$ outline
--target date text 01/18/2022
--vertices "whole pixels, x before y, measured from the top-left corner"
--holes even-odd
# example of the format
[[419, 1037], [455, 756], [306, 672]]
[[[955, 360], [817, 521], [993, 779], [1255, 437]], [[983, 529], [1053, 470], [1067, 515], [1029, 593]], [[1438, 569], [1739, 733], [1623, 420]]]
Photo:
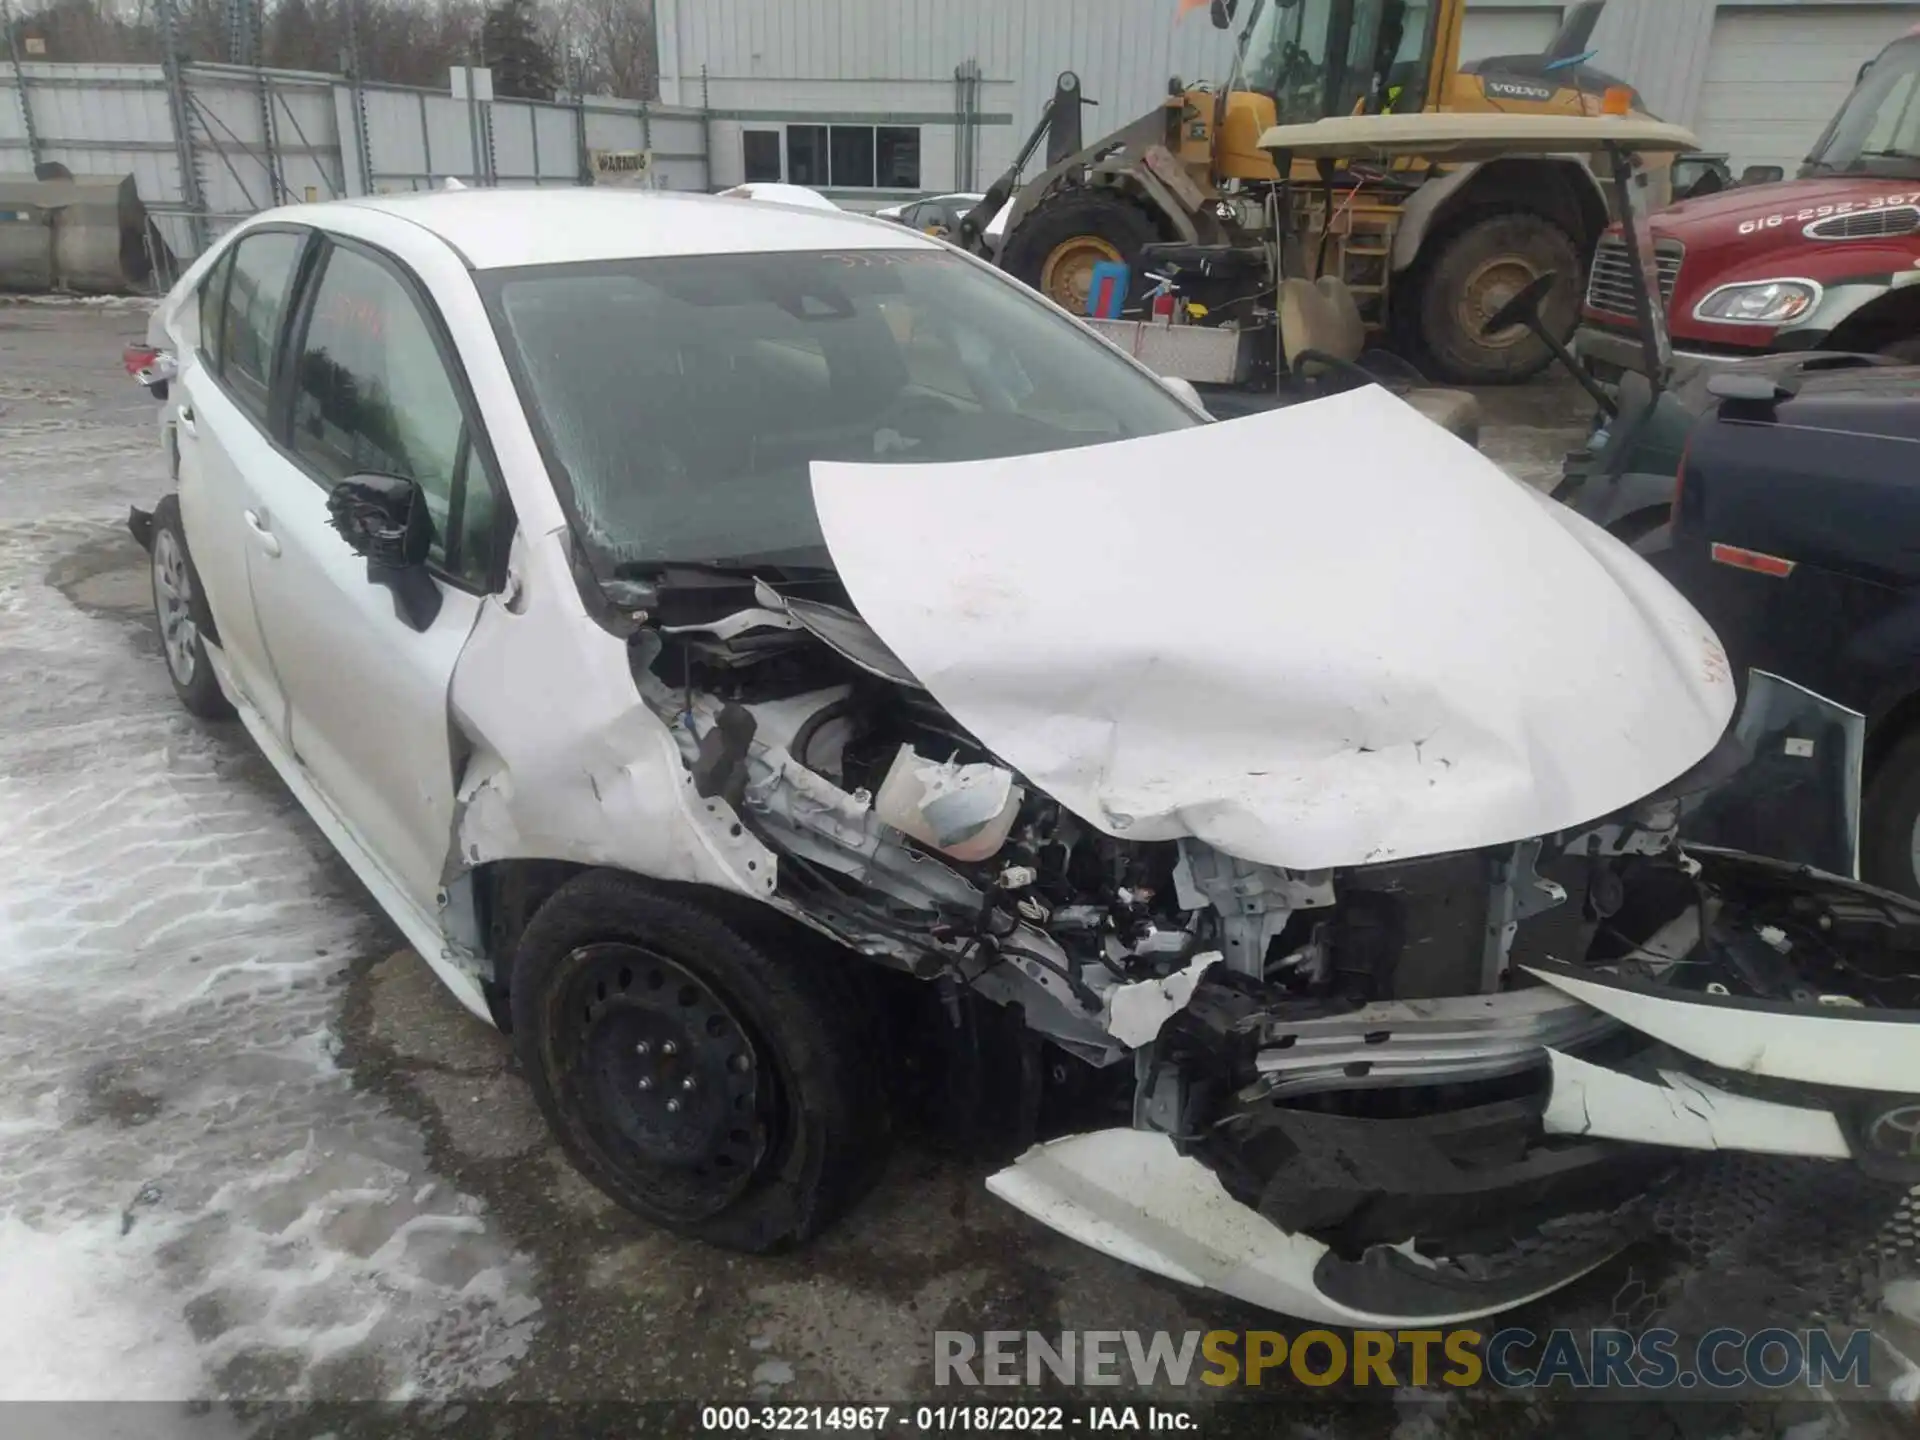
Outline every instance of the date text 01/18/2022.
[[1193, 1416], [1183, 1411], [1158, 1407], [1098, 1406], [1081, 1411], [1056, 1405], [1021, 1406], [952, 1404], [911, 1406], [845, 1405], [707, 1406], [701, 1409], [701, 1430], [712, 1432], [780, 1432], [816, 1433], [825, 1430], [879, 1433], [903, 1429], [915, 1433], [969, 1432], [1000, 1433], [1011, 1431], [1052, 1432], [1104, 1430], [1171, 1432], [1192, 1431], [1198, 1424]]

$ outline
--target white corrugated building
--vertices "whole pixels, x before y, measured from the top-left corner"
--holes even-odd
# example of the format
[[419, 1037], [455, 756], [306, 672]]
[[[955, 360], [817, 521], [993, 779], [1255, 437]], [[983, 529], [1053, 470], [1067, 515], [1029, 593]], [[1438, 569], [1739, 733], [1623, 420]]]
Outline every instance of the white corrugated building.
[[[757, 179], [809, 184], [856, 208], [925, 193], [982, 189], [1011, 160], [1064, 69], [1075, 70], [1098, 107], [1085, 115], [1089, 137], [1145, 112], [1164, 94], [1168, 78], [1220, 81], [1226, 72], [1232, 42], [1199, 11], [1176, 23], [1177, 0], [655, 0], [663, 102], [708, 108], [715, 186]], [[1706, 151], [1727, 154], [1736, 172], [1747, 165], [1780, 164], [1791, 173], [1850, 88], [1861, 65], [1890, 40], [1920, 22], [1920, 0], [1611, 0], [1594, 39], [1597, 65], [1635, 84], [1659, 115], [1695, 125]], [[1565, 9], [1560, 0], [1468, 0], [1462, 58], [1537, 52], [1554, 33]]]

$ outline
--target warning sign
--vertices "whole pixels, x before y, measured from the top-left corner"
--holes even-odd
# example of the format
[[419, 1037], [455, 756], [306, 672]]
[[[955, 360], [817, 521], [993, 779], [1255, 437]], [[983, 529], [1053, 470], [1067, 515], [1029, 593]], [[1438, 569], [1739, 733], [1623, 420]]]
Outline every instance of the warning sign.
[[593, 150], [588, 153], [592, 164], [592, 176], [595, 184], [651, 188], [653, 174], [651, 151], [629, 150]]

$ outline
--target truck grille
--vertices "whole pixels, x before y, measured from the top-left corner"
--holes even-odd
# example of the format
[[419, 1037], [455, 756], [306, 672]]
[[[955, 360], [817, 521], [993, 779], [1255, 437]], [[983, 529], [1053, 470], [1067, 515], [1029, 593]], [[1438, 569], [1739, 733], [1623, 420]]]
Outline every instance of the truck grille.
[[1806, 227], [1804, 234], [1809, 238], [1819, 240], [1849, 240], [1908, 236], [1920, 231], [1920, 206], [1902, 205], [1846, 213], [1817, 221]]
[[[1593, 309], [1634, 319], [1638, 318], [1634, 297], [1633, 262], [1625, 240], [1607, 235], [1599, 243], [1591, 269], [1587, 299], [1588, 306]], [[1662, 303], [1671, 302], [1685, 253], [1684, 245], [1677, 241], [1660, 241], [1655, 244]]]

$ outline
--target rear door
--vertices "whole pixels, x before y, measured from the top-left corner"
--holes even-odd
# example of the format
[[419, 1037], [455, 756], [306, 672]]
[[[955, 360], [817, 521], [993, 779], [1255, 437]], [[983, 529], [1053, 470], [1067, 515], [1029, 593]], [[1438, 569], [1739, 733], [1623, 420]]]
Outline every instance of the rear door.
[[280, 462], [268, 433], [270, 387], [298, 273], [312, 233], [293, 226], [252, 230], [237, 240], [201, 284], [196, 352], [177, 378], [180, 397], [175, 413], [179, 502], [189, 547], [214, 619], [219, 644], [233, 682], [272, 732], [285, 739], [286, 707], [255, 612], [251, 586], [258, 567], [271, 557], [270, 517], [261, 486]]
[[[510, 515], [456, 355], [428, 295], [397, 260], [361, 242], [328, 236], [307, 277], [289, 338], [287, 378], [277, 397], [281, 447], [271, 502], [277, 556], [254, 573], [258, 617], [288, 702], [291, 744], [301, 764], [377, 866], [423, 911], [433, 915], [452, 833], [455, 767], [447, 699], [452, 670], [483, 602], [503, 574]], [[425, 629], [413, 629], [397, 611], [393, 592], [368, 581], [367, 565], [331, 527], [326, 503], [333, 485], [356, 475], [403, 476], [421, 486], [435, 525], [430, 571], [443, 601]]]

